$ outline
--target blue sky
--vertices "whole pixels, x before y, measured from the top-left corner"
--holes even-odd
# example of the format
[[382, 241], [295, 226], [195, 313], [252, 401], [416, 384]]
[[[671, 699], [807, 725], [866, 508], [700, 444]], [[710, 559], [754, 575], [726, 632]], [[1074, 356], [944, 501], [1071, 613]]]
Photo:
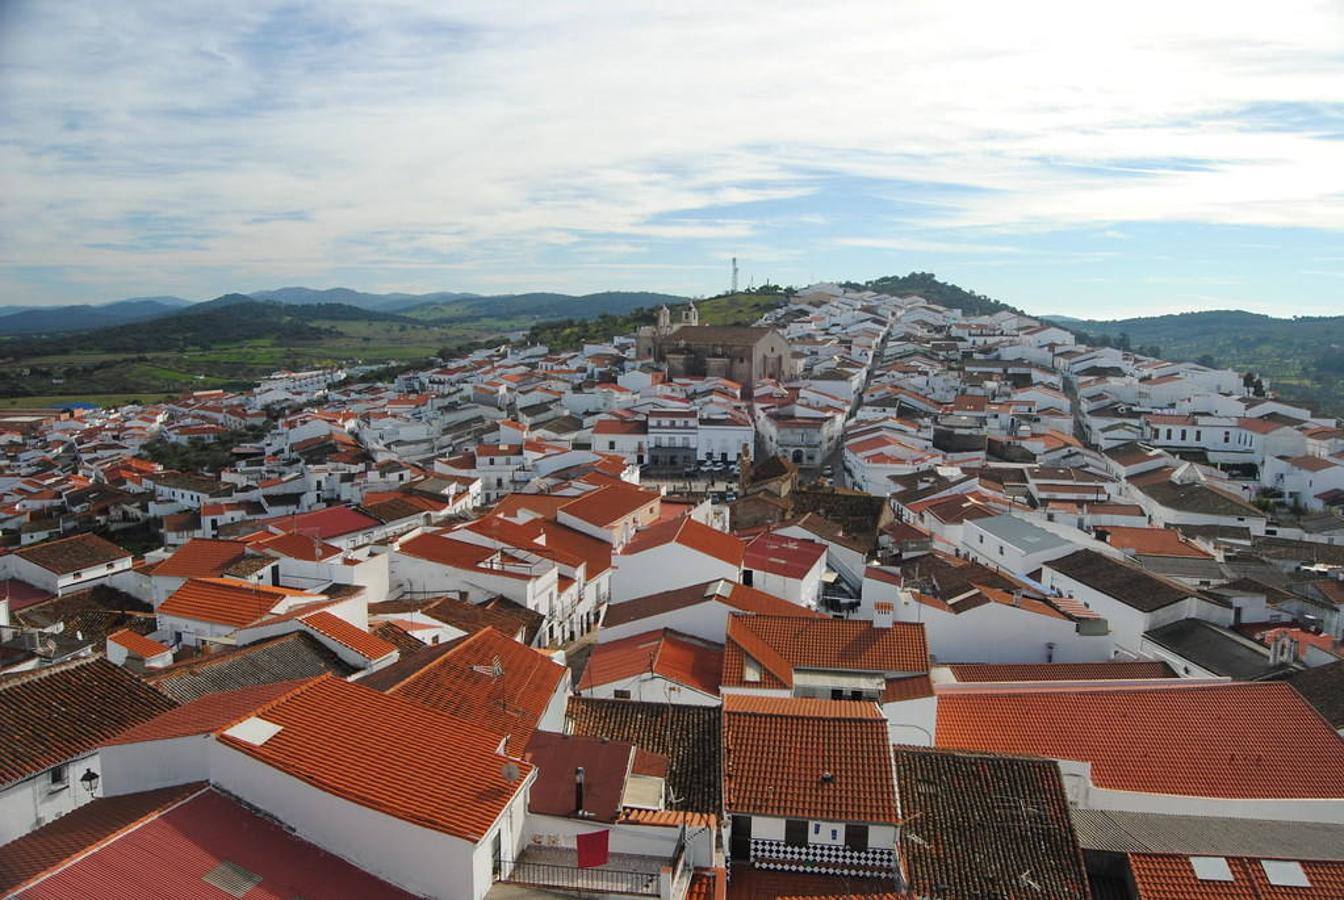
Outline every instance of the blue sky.
[[734, 254], [746, 279], [794, 284], [923, 270], [1040, 313], [1107, 318], [1206, 308], [1242, 308], [1279, 315], [1344, 313], [1344, 4], [1287, 1], [1273, 4], [1134, 2], [1108, 8], [1076, 3], [610, 3], [84, 3], [0, 1], [0, 305], [99, 302], [135, 295], [175, 294], [194, 299], [292, 284], [382, 291], [657, 290], [701, 296], [725, 289]]

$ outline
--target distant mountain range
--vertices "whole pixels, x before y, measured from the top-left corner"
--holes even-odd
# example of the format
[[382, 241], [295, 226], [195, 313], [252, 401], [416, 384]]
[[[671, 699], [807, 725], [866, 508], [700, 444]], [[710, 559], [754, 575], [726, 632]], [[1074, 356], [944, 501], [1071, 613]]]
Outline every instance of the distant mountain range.
[[[343, 306], [389, 314], [399, 314], [420, 324], [436, 325], [478, 320], [491, 315], [504, 319], [521, 316], [534, 320], [550, 318], [587, 318], [605, 314], [619, 314], [662, 303], [684, 303], [687, 298], [668, 294], [612, 291], [579, 296], [557, 293], [535, 293], [492, 295], [452, 292], [372, 294], [344, 288], [319, 290], [302, 287], [287, 287], [244, 294], [229, 294], [224, 296], [304, 306]], [[204, 305], [180, 297], [160, 296], [125, 299], [105, 304], [46, 307], [0, 307], [0, 336], [29, 336], [89, 331], [148, 321]], [[218, 303], [223, 297], [203, 303]]]
[[169, 296], [131, 298], [101, 305], [77, 305], [53, 307], [32, 307], [22, 308], [0, 307], [0, 334], [17, 335], [87, 330], [132, 323], [162, 316], [192, 305], [191, 301], [182, 298]]

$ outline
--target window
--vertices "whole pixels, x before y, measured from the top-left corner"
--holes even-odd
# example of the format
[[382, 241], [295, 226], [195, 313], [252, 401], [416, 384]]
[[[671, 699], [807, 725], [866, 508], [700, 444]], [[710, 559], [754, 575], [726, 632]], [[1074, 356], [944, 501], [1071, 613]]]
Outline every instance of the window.
[[1004, 549], [1003, 545], [999, 545], [998, 550], [999, 555], [1002, 556], [1004, 555]]
[[1172, 435], [1172, 429], [1167, 427], [1166, 432], [1166, 439], [1171, 441]]
[[845, 829], [845, 845], [848, 849], [861, 852], [868, 850], [868, 826], [859, 824], [846, 824]]
[[806, 846], [808, 843], [807, 828], [807, 822], [803, 820], [788, 819], [785, 824], [785, 843], [790, 846]]
[[1187, 430], [1183, 428], [1180, 433], [1180, 439], [1184, 442], [1187, 438]]
[[1195, 430], [1195, 441], [1201, 441], [1202, 439], [1201, 434], [1202, 436], [1202, 430]]
[[62, 790], [68, 786], [68, 766], [64, 763], [49, 770], [49, 787], [51, 791]]
[[614, 692], [615, 699], [627, 700], [631, 700], [631, 691], [624, 689], [616, 689]]
[[982, 533], [978, 539], [980, 544], [983, 545], [984, 541], [984, 537]]

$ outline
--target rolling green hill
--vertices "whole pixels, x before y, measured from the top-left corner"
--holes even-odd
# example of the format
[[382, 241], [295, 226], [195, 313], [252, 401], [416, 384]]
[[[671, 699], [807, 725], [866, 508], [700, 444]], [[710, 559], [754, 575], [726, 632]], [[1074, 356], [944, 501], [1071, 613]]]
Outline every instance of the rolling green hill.
[[[576, 349], [586, 343], [598, 343], [609, 340], [615, 335], [630, 333], [643, 325], [653, 325], [656, 321], [657, 309], [661, 303], [619, 315], [605, 314], [592, 319], [564, 319], [538, 324], [529, 331], [528, 340], [558, 350]], [[695, 301], [701, 325], [751, 325], [766, 312], [785, 304], [784, 293], [749, 293], [745, 292]], [[685, 303], [667, 303], [674, 322], [678, 320]]]
[[937, 279], [933, 273], [921, 272], [912, 272], [904, 276], [885, 276], [862, 283], [846, 282], [842, 286], [860, 290], [869, 290], [899, 297], [914, 294], [918, 295], [931, 302], [945, 307], [958, 309], [969, 315], [990, 315], [1003, 311], [1024, 314], [1022, 310], [989, 297]]

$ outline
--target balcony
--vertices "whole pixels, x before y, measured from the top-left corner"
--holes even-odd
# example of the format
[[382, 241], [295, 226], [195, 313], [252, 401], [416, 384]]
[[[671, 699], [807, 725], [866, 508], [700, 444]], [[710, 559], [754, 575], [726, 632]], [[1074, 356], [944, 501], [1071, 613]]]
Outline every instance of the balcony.
[[685, 897], [692, 873], [690, 855], [683, 844], [671, 858], [647, 855], [612, 852], [607, 863], [596, 867], [578, 868], [576, 851], [570, 848], [533, 846], [526, 847], [516, 862], [504, 864], [502, 881], [511, 885], [579, 895], [604, 894], [632, 897], [656, 897], [678, 900]]
[[750, 852], [752, 864], [757, 868], [804, 871], [814, 874], [854, 877], [891, 878], [896, 870], [895, 852], [889, 848], [870, 848], [866, 850], [855, 850], [842, 845], [825, 845], [819, 844], [795, 845], [776, 840], [752, 839]]

